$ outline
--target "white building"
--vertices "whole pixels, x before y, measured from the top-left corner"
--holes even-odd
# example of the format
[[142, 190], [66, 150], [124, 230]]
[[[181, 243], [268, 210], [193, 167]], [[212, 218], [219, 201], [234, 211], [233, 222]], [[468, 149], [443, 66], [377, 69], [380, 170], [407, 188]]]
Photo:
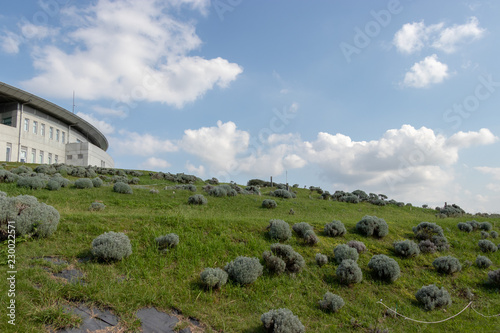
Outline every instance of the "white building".
[[105, 136], [91, 124], [65, 109], [34, 95], [4, 83], [0, 82], [0, 161], [12, 161], [42, 164], [64, 163], [77, 166], [96, 166], [114, 168], [114, 162], [110, 155], [106, 153], [108, 142]]

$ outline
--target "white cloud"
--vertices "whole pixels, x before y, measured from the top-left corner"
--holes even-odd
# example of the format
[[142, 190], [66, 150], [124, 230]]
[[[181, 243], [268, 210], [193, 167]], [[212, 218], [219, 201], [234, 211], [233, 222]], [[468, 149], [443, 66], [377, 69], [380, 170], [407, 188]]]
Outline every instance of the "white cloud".
[[195, 31], [194, 22], [184, 22], [168, 14], [172, 10], [172, 6], [188, 5], [193, 10], [205, 11], [210, 2], [196, 0], [165, 2], [153, 0], [147, 0], [139, 2], [131, 0], [114, 1], [108, 0], [99, 0], [96, 4], [83, 8], [69, 7], [61, 12], [65, 38], [58, 39], [58, 44], [46, 44], [35, 47], [33, 52], [34, 66], [39, 72], [37, 76], [22, 83], [25, 88], [43, 95], [58, 97], [67, 94], [68, 88], [77, 90], [80, 98], [88, 100], [107, 98], [122, 102], [139, 101], [161, 102], [181, 107], [186, 103], [194, 101], [215, 86], [226, 87], [243, 71], [240, 66], [219, 57], [212, 59], [205, 59], [199, 56], [189, 56], [190, 52], [201, 47], [201, 41]]
[[492, 175], [494, 180], [500, 180], [500, 168], [488, 167], [476, 167], [474, 168], [482, 173]]
[[0, 43], [2, 50], [6, 53], [11, 54], [15, 54], [19, 53], [20, 46], [22, 42], [22, 38], [19, 36], [11, 32], [7, 31], [1, 36], [0, 37]]
[[95, 105], [91, 107], [95, 112], [101, 115], [106, 116], [110, 116], [122, 118], [126, 118], [127, 117], [127, 113], [123, 110], [110, 108], [106, 108], [98, 105]]
[[193, 174], [199, 177], [204, 177], [205, 175], [205, 168], [202, 164], [197, 167], [192, 164], [188, 162], [186, 164], [186, 168], [190, 174]]
[[429, 86], [433, 84], [440, 83], [449, 76], [448, 70], [448, 66], [446, 64], [442, 63], [437, 60], [437, 55], [433, 54], [432, 56], [428, 56], [423, 60], [413, 65], [410, 71], [406, 73], [404, 78], [403, 85], [409, 87], [420, 88], [424, 88]]
[[155, 155], [166, 152], [174, 152], [178, 150], [178, 148], [175, 143], [169, 140], [163, 140], [155, 137], [150, 134], [141, 134], [134, 132], [130, 132], [123, 130], [119, 130], [120, 137], [111, 137], [109, 138], [112, 142], [111, 146], [116, 154], [140, 155], [144, 156], [151, 155]]
[[100, 131], [104, 134], [107, 135], [111, 134], [115, 132], [115, 128], [110, 124], [102, 120], [99, 120], [92, 115], [93, 114], [88, 114], [80, 112], [79, 111], [76, 115], [85, 120], [94, 126]]
[[51, 28], [47, 26], [39, 26], [27, 21], [21, 24], [20, 27], [22, 35], [27, 39], [33, 39], [31, 38], [39, 39], [43, 39], [56, 36], [59, 32], [57, 29]]
[[466, 44], [483, 37], [486, 30], [480, 27], [477, 17], [470, 17], [466, 24], [458, 25], [456, 24], [450, 27], [445, 28], [443, 22], [436, 24], [426, 26], [423, 21], [404, 24], [401, 29], [396, 32], [393, 39], [393, 43], [399, 52], [409, 54], [419, 51], [426, 47], [431, 47], [449, 53], [456, 52], [459, 45]]
[[146, 170], [152, 170], [156, 171], [159, 170], [163, 170], [166, 168], [170, 167], [171, 165], [170, 163], [162, 159], [154, 157], [150, 157], [140, 165], [140, 167]]
[[473, 145], [484, 145], [491, 144], [497, 141], [498, 139], [489, 129], [483, 128], [478, 132], [471, 132], [473, 131], [465, 132], [461, 131], [457, 133], [450, 137], [447, 144], [450, 146], [454, 146], [460, 148], [466, 148]]

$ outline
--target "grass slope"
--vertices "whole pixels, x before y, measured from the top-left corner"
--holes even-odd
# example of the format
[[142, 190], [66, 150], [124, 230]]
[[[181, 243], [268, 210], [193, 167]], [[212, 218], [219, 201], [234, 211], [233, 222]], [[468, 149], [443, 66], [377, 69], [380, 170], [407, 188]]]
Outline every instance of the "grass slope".
[[[434, 210], [413, 207], [377, 206], [365, 203], [353, 204], [320, 200], [320, 196], [299, 188], [296, 199], [275, 199], [279, 207], [271, 210], [260, 208], [262, 200], [269, 197], [265, 188], [262, 196], [248, 195], [221, 198], [209, 197], [207, 206], [189, 206], [187, 200], [194, 192], [179, 190], [163, 190], [168, 181], [151, 180], [146, 174], [131, 195], [113, 193], [111, 185], [90, 189], [64, 188], [58, 191], [22, 189], [13, 184], [0, 183], [0, 190], [11, 196], [27, 194], [36, 196], [39, 200], [55, 207], [62, 214], [58, 229], [50, 238], [30, 240], [17, 244], [17, 324], [14, 331], [4, 315], [0, 322], [0, 332], [38, 332], [46, 330], [46, 323], [60, 328], [75, 323], [77, 319], [61, 312], [61, 305], [71, 302], [83, 302], [110, 309], [119, 316], [121, 326], [128, 331], [139, 331], [140, 323], [134, 316], [138, 309], [151, 306], [168, 311], [175, 308], [185, 316], [195, 318], [205, 325], [206, 331], [243, 332], [263, 332], [260, 316], [271, 309], [287, 308], [300, 318], [307, 332], [358, 331], [374, 332], [377, 328], [397, 332], [471, 331], [496, 332], [500, 326], [500, 318], [483, 318], [469, 309], [456, 318], [440, 324], [424, 325], [393, 317], [377, 301], [382, 299], [384, 303], [409, 317], [425, 321], [438, 321], [461, 311], [469, 302], [466, 293], [468, 287], [474, 294], [474, 308], [488, 316], [500, 313], [500, 290], [486, 285], [487, 271], [500, 268], [500, 252], [485, 254], [478, 249], [479, 231], [469, 234], [458, 231], [457, 222], [471, 221], [472, 217], [437, 219]], [[306, 245], [295, 235], [287, 242], [306, 259], [306, 268], [295, 276], [286, 274], [275, 276], [266, 271], [253, 285], [241, 286], [230, 282], [218, 291], [205, 291], [199, 281], [199, 274], [207, 267], [219, 267], [241, 255], [262, 258], [262, 253], [274, 242], [267, 237], [266, 228], [270, 219], [283, 219], [291, 225], [304, 221], [312, 225], [321, 242], [313, 247]], [[402, 259], [395, 256], [392, 245], [395, 240], [414, 239], [412, 227], [423, 221], [436, 222], [443, 228], [452, 248], [444, 253], [426, 254], [410, 259]], [[336, 264], [332, 257], [334, 247], [350, 240], [361, 240], [369, 250], [361, 254], [358, 263], [363, 272], [363, 282], [353, 286], [340, 285], [335, 275]], [[107, 264], [89, 260], [91, 241], [106, 231], [125, 232], [132, 242], [133, 255], [120, 262]], [[414, 295], [421, 287], [432, 283], [445, 287], [452, 296], [453, 304], [444, 310], [426, 311], [417, 303]], [[385, 254], [395, 259], [401, 267], [401, 277], [391, 284], [372, 279], [367, 263], [374, 254]], [[389, 235], [382, 239], [368, 238], [355, 233], [355, 225], [365, 214], [384, 218], [389, 226]], [[85, 273], [85, 285], [64, 283], [48, 274], [68, 267], [54, 265], [39, 259], [45, 256], [58, 256]], [[451, 276], [438, 274], [432, 266], [433, 259], [445, 255], [457, 256], [463, 266], [462, 271]], [[327, 291], [340, 295], [346, 304], [337, 314], [324, 313], [317, 305]], [[154, 241], [155, 237], [174, 232], [180, 236], [180, 244], [164, 253], [157, 251]], [[323, 235], [323, 226], [335, 219], [342, 220], [348, 233], [342, 238], [330, 238]], [[485, 269], [464, 265], [465, 260], [474, 262], [478, 254], [485, 255], [493, 261], [492, 267]], [[330, 263], [322, 267], [317, 266], [314, 259], [316, 253], [328, 254]], [[87, 209], [94, 200], [101, 200], [107, 207], [104, 211], [91, 212]], [[6, 307], [8, 285], [5, 281], [0, 284], [0, 304]], [[493, 230], [500, 231], [498, 219], [475, 218], [494, 224]], [[1, 265], [0, 276], [7, 276], [7, 265]], [[5, 261], [6, 243], [0, 247]], [[159, 194], [148, 193], [152, 188], [160, 190]], [[197, 193], [202, 193], [201, 184], [197, 184]]]

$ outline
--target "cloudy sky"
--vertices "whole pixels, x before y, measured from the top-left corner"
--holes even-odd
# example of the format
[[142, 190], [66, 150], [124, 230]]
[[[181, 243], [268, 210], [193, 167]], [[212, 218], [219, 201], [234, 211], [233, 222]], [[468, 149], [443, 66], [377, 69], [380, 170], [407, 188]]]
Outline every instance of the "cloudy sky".
[[108, 138], [116, 167], [187, 173], [245, 184], [249, 178], [272, 178], [276, 181], [318, 186], [330, 191], [359, 189], [384, 194], [399, 201], [442, 206], [445, 202], [458, 204], [470, 212], [500, 212], [500, 67], [497, 62], [500, 57], [500, 5], [497, 1], [423, 0], [346, 1], [252, 0], [99, 0], [85, 1], [63, 0], [25, 0], [4, 2], [0, 16], [0, 80], [35, 94], [71, 110], [73, 90], [76, 95], [76, 113], [99, 128]]

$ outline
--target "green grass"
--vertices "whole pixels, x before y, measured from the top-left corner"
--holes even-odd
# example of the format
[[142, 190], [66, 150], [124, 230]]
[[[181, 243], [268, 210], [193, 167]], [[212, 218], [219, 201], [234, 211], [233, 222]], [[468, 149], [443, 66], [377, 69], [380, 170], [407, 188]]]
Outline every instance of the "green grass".
[[[186, 317], [193, 317], [205, 325], [206, 331], [242, 332], [263, 332], [260, 316], [271, 309], [287, 307], [299, 317], [308, 332], [358, 332], [376, 328], [387, 329], [391, 332], [498, 331], [500, 318], [483, 318], [469, 309], [456, 318], [440, 324], [419, 324], [391, 316], [376, 302], [382, 299], [384, 303], [411, 318], [426, 321], [442, 320], [462, 310], [469, 302], [465, 294], [467, 287], [475, 294], [474, 307], [485, 315], [500, 314], [500, 289], [486, 285], [487, 271], [500, 268], [500, 251], [483, 254], [476, 245], [481, 237], [478, 231], [468, 234], [458, 231], [457, 224], [473, 217], [438, 219], [434, 210], [414, 207], [376, 206], [366, 203], [352, 204], [320, 200], [320, 196], [299, 188], [296, 199], [276, 199], [278, 207], [274, 209], [261, 209], [261, 202], [268, 197], [269, 189], [262, 189], [262, 196], [248, 195], [220, 198], [206, 196], [209, 204], [202, 206], [189, 206], [186, 201], [194, 192], [178, 190], [162, 190], [169, 182], [152, 179], [145, 173], [139, 186], [132, 186], [134, 193], [130, 195], [114, 193], [110, 184], [90, 189], [64, 188], [58, 191], [22, 189], [13, 184], [0, 184], [0, 190], [11, 196], [30, 194], [60, 211], [61, 219], [57, 231], [48, 239], [30, 239], [17, 245], [16, 252], [17, 283], [16, 288], [17, 319], [15, 329], [8, 324], [4, 315], [0, 321], [0, 332], [38, 332], [46, 330], [46, 326], [67, 327], [78, 323], [77, 319], [61, 312], [61, 305], [73, 302], [84, 302], [103, 308], [109, 308], [120, 317], [120, 325], [130, 331], [139, 331], [140, 324], [134, 315], [139, 308], [152, 306], [164, 310], [177, 309]], [[295, 277], [287, 274], [276, 276], [266, 271], [253, 285], [242, 286], [229, 282], [219, 290], [205, 290], [199, 280], [199, 274], [207, 267], [222, 267], [239, 256], [261, 257], [273, 242], [267, 236], [266, 228], [270, 219], [283, 219], [291, 225], [304, 221], [313, 226], [321, 242], [313, 247], [305, 245], [295, 234], [286, 242], [304, 257], [307, 267]], [[395, 256], [392, 245], [395, 240], [413, 239], [412, 227], [423, 221], [435, 222], [442, 226], [451, 246], [448, 252], [420, 255], [416, 258], [402, 259]], [[341, 285], [335, 276], [336, 264], [332, 257], [334, 247], [350, 240], [362, 240], [369, 250], [361, 254], [358, 263], [363, 272], [363, 282], [352, 286]], [[92, 240], [106, 231], [125, 232], [131, 240], [133, 254], [120, 262], [105, 264], [89, 259]], [[421, 287], [432, 283], [445, 287], [452, 296], [453, 304], [444, 310], [426, 311], [418, 305], [414, 295]], [[372, 279], [367, 264], [374, 254], [385, 254], [399, 262], [402, 276], [391, 284]], [[85, 285], [64, 283], [52, 277], [50, 272], [59, 272], [62, 267], [39, 260], [45, 256], [58, 256], [84, 273]], [[355, 225], [365, 214], [384, 218], [389, 226], [389, 235], [382, 239], [364, 237], [355, 232]], [[450, 276], [437, 273], [432, 265], [434, 258], [449, 254], [459, 259], [463, 266], [462, 271]], [[333, 314], [322, 311], [317, 304], [327, 291], [340, 295], [347, 304], [337, 313]], [[181, 240], [178, 246], [165, 252], [157, 251], [154, 238], [175, 232]], [[323, 226], [335, 219], [342, 221], [348, 231], [344, 237], [330, 238], [323, 235]], [[467, 260], [474, 263], [478, 254], [487, 256], [494, 264], [487, 270], [463, 264]], [[6, 276], [7, 266], [1, 265], [0, 305], [8, 304]], [[104, 211], [92, 212], [87, 209], [94, 200], [101, 200], [107, 206]], [[320, 252], [329, 256], [329, 263], [321, 268], [315, 262], [315, 254]], [[499, 232], [500, 220], [477, 217], [478, 221], [489, 221]], [[149, 194], [151, 188], [160, 189], [160, 194]], [[201, 184], [197, 184], [198, 193], [202, 193]], [[292, 207], [295, 215], [288, 214]]]

